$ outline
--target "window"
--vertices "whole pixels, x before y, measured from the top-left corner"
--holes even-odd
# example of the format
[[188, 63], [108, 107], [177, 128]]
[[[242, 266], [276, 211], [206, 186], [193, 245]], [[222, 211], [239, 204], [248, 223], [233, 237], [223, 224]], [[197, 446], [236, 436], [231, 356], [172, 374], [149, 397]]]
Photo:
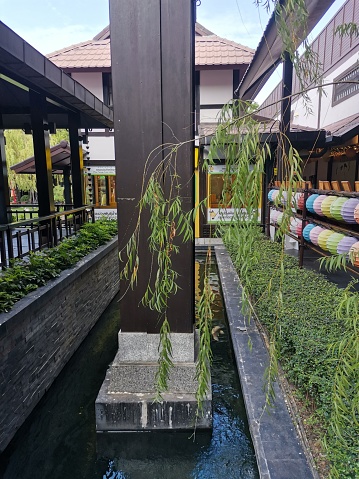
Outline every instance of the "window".
[[113, 107], [113, 100], [112, 81], [112, 77], [111, 73], [102, 73], [103, 83], [103, 100], [104, 104], [111, 108]]
[[357, 62], [356, 65], [347, 70], [338, 77], [334, 79], [335, 84], [333, 88], [333, 95], [332, 104], [333, 106], [345, 100], [358, 93], [359, 93], [359, 83], [347, 83], [350, 82], [359, 82], [359, 65]]

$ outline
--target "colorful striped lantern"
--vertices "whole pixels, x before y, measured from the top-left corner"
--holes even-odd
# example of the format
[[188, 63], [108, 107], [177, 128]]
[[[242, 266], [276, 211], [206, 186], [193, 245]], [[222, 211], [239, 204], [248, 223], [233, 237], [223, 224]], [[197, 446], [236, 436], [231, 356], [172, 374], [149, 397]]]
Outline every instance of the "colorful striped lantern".
[[342, 197], [337, 197], [337, 199], [331, 204], [330, 209], [330, 213], [331, 217], [339, 221], [343, 221], [343, 216], [342, 218], [341, 211], [343, 206], [346, 201], [348, 201], [348, 198]]
[[319, 195], [314, 201], [313, 206], [314, 212], [319, 215], [321, 216], [325, 216], [324, 215], [322, 212], [322, 208], [321, 208], [323, 201], [328, 197], [325, 195]]
[[344, 237], [345, 235], [341, 233], [336, 232], [334, 233], [328, 237], [327, 244], [326, 244], [328, 251], [332, 254], [337, 254], [337, 250], [339, 243]]
[[326, 251], [328, 251], [327, 244], [327, 242], [329, 238], [334, 232], [331, 230], [326, 229], [318, 235], [318, 243], [319, 247]]
[[272, 199], [272, 196], [273, 194], [276, 190], [273, 189], [269, 191], [268, 195], [268, 199], [271, 203]]
[[350, 236], [344, 236], [344, 237], [339, 243], [337, 248], [337, 252], [338, 254], [342, 254], [349, 253], [351, 247], [357, 242], [358, 242], [358, 239]]
[[[314, 213], [315, 213], [314, 206], [314, 202], [319, 196], [319, 194], [313, 194], [308, 197], [306, 201], [306, 207], [309, 212]], [[303, 203], [304, 201], [304, 193], [303, 195]]]
[[332, 217], [330, 211], [330, 210], [332, 203], [338, 198], [335, 196], [327, 196], [323, 201], [321, 204], [321, 210], [323, 215], [330, 218]]
[[294, 234], [296, 234], [297, 227], [301, 224], [302, 220], [301, 220], [297, 218], [291, 218], [290, 223], [290, 231]]
[[354, 254], [354, 263], [353, 261], [354, 266], [359, 267], [359, 241], [355, 243], [354, 243], [350, 249], [350, 254]]
[[321, 232], [325, 231], [325, 228], [323, 228], [319, 226], [315, 226], [310, 232], [310, 239], [313, 244], [317, 246], [318, 246], [318, 237]]
[[359, 205], [357, 205], [354, 210], [354, 218], [357, 223], [359, 223]]
[[273, 203], [276, 199], [279, 193], [279, 190], [272, 190], [271, 200]]
[[287, 191], [281, 191], [279, 197], [279, 202], [283, 205], [284, 205], [288, 202], [287, 201], [288, 196]]
[[[297, 209], [299, 210], [303, 210], [304, 208], [304, 193], [299, 193], [297, 199]], [[307, 199], [307, 203], [309, 198], [309, 196]]]
[[270, 214], [270, 221], [272, 224], [276, 224], [277, 223], [278, 215], [281, 213], [277, 210], [273, 209], [271, 209]]
[[[303, 221], [302, 223], [301, 219], [297, 227], [296, 231], [296, 235], [299, 237], [303, 236], [302, 235], [302, 231], [303, 225], [302, 227]], [[310, 234], [312, 230], [311, 230], [309, 234], [309, 238], [310, 238]], [[307, 221], [306, 224], [307, 226]]]
[[282, 222], [283, 217], [283, 213], [281, 212], [280, 211], [277, 217], [277, 223], [279, 226]]
[[342, 208], [341, 213], [343, 219], [346, 223], [350, 223], [353, 224], [357, 222], [354, 218], [354, 211], [358, 204], [359, 206], [359, 199], [354, 198], [350, 198], [349, 200], [344, 203]]
[[316, 226], [313, 224], [309, 224], [305, 226], [302, 233], [303, 237], [306, 241], [311, 242], [310, 237], [310, 231]]

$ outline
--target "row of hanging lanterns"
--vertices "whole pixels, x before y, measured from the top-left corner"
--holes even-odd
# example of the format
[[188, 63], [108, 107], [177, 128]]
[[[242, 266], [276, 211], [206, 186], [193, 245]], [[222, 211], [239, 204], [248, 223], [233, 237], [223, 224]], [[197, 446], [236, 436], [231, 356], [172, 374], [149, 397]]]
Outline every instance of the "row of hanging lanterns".
[[[333, 195], [326, 195], [312, 194], [307, 198], [306, 205], [306, 209], [311, 213], [341, 221], [351, 224], [359, 223], [359, 199], [355, 198], [340, 197]], [[278, 202], [284, 205], [287, 203], [288, 199], [287, 192], [272, 189], [268, 192], [268, 201], [274, 202], [280, 193], [280, 195]], [[297, 193], [293, 195], [292, 202], [292, 206], [299, 210], [304, 210], [304, 193]]]

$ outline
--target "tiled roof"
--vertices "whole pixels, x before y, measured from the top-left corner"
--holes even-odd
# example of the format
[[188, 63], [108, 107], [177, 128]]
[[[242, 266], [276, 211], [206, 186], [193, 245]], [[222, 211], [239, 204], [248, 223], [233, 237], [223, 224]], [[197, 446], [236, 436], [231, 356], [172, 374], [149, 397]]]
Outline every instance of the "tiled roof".
[[208, 35], [206, 36], [196, 36], [195, 41], [195, 62], [197, 66], [222, 65], [230, 65], [249, 64], [254, 54], [254, 50], [229, 40], [221, 38], [215, 35]]
[[[254, 54], [254, 50], [229, 40], [221, 38], [213, 34], [199, 24], [196, 25], [195, 47], [195, 60], [196, 66], [213, 66], [234, 65], [249, 64]], [[47, 55], [49, 59], [62, 69], [102, 69], [111, 67], [110, 48], [109, 28], [107, 27], [91, 40], [70, 46]]]

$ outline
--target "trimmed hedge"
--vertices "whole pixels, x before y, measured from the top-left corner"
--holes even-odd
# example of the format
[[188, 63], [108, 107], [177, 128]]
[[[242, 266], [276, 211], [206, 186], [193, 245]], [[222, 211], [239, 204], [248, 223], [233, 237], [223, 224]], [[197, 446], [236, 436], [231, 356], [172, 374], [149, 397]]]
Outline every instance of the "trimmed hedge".
[[28, 293], [38, 288], [59, 275], [62, 271], [75, 265], [78, 261], [89, 253], [107, 242], [117, 234], [117, 222], [113, 220], [101, 220], [96, 222], [84, 224], [77, 235], [71, 238], [65, 239], [56, 247], [31, 254], [26, 260], [15, 260], [11, 267], [3, 271], [0, 275], [0, 313], [9, 311], [14, 304]]
[[[244, 240], [239, 230], [238, 234], [230, 233], [225, 243], [244, 286], [247, 287], [253, 301], [258, 318], [271, 334], [276, 334], [279, 358], [289, 380], [295, 384], [304, 397], [309, 394], [316, 404], [316, 416], [328, 432], [327, 440], [329, 457], [342, 479], [359, 478], [358, 448], [359, 427], [352, 422], [346, 433], [347, 448], [340, 443], [328, 427], [332, 409], [332, 397], [334, 370], [337, 362], [328, 348], [342, 336], [344, 324], [336, 318], [336, 311], [343, 294], [342, 290], [319, 274], [313, 271], [299, 268], [296, 258], [284, 254], [284, 272], [280, 270], [280, 259], [283, 255], [281, 245], [270, 241], [261, 234], [256, 236], [249, 255], [245, 274], [241, 275], [242, 261], [238, 254], [238, 243]], [[282, 307], [279, 309], [278, 292], [281, 288], [282, 294]], [[281, 277], [285, 279], [280, 288]]]

